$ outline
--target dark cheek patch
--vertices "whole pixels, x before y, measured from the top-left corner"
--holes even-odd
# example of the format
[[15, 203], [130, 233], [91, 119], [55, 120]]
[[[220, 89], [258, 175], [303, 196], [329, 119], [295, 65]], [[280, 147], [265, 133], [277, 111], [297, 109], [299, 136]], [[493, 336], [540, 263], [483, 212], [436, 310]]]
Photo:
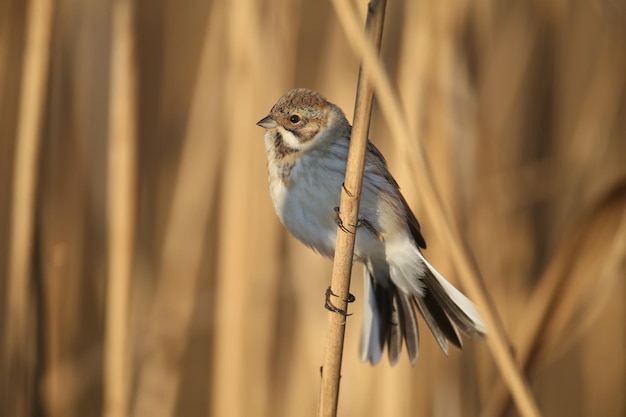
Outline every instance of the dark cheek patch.
[[279, 158], [283, 158], [288, 155], [297, 152], [297, 149], [292, 148], [286, 145], [280, 132], [276, 132], [274, 138], [274, 145], [276, 154]]
[[315, 123], [316, 124], [310, 123], [300, 129], [296, 129], [290, 130], [298, 140], [301, 143], [305, 143], [312, 140], [316, 136], [320, 129], [319, 124]]

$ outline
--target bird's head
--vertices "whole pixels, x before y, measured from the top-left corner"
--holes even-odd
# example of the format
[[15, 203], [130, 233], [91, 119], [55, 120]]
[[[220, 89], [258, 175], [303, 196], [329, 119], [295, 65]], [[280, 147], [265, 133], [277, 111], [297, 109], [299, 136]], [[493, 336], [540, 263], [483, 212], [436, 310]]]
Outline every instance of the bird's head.
[[345, 134], [346, 127], [349, 136], [349, 125], [342, 111], [335, 105], [329, 102], [321, 94], [307, 89], [299, 88], [290, 91], [278, 100], [267, 116], [259, 121], [257, 125], [266, 129], [273, 139], [277, 148], [283, 146], [285, 150], [295, 152], [305, 151], [321, 144], [339, 134]]

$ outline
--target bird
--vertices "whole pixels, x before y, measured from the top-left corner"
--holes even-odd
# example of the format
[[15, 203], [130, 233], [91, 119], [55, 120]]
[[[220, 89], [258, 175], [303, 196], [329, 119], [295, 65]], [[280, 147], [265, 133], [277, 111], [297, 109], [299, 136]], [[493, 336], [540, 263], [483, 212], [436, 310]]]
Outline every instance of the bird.
[[[478, 337], [486, 336], [486, 326], [476, 306], [449, 282], [427, 261], [422, 252], [426, 247], [420, 224], [408, 205], [381, 152], [368, 139], [355, 241], [354, 260], [364, 265], [364, 310], [359, 352], [361, 360], [375, 365], [379, 362], [386, 346], [390, 364], [395, 366], [401, 355], [403, 341], [406, 346], [411, 364], [416, 365], [420, 339], [416, 310], [420, 313], [442, 351], [447, 355], [449, 343], [462, 350], [462, 341], [459, 331]], [[341, 191], [345, 177], [351, 126], [340, 108], [315, 91], [298, 87], [284, 94], [257, 125], [265, 129], [264, 146], [266, 152], [270, 195], [276, 213], [282, 224], [300, 241], [327, 258], [333, 259], [338, 228], [342, 226], [338, 215]]]

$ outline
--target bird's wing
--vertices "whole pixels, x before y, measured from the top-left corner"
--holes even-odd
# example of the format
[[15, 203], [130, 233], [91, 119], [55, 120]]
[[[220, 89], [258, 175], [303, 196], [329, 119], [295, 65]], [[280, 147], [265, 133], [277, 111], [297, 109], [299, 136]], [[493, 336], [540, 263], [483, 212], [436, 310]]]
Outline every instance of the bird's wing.
[[385, 158], [372, 142], [368, 141], [368, 155], [371, 155], [371, 161], [379, 174], [387, 180], [397, 191], [402, 203], [406, 216], [409, 229], [414, 240], [419, 247], [426, 250], [426, 243], [421, 233], [420, 224], [410, 208], [406, 200], [402, 195], [398, 184], [388, 169]]

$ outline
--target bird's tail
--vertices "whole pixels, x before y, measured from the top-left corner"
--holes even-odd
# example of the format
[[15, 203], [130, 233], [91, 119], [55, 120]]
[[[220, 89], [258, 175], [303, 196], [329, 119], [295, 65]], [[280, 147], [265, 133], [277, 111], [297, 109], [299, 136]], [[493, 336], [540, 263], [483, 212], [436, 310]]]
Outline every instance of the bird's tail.
[[486, 334], [486, 328], [479, 312], [472, 302], [446, 280], [418, 251], [419, 255], [425, 266], [418, 291], [405, 292], [388, 280], [374, 280], [367, 267], [365, 269], [365, 287], [364, 320], [360, 352], [362, 360], [375, 364], [380, 360], [385, 345], [387, 345], [390, 363], [394, 365], [399, 358], [403, 340], [405, 340], [411, 363], [416, 364], [419, 348], [419, 335], [415, 307], [420, 312], [440, 347], [447, 355], [449, 342], [462, 349], [462, 341], [458, 331], [482, 337]]

